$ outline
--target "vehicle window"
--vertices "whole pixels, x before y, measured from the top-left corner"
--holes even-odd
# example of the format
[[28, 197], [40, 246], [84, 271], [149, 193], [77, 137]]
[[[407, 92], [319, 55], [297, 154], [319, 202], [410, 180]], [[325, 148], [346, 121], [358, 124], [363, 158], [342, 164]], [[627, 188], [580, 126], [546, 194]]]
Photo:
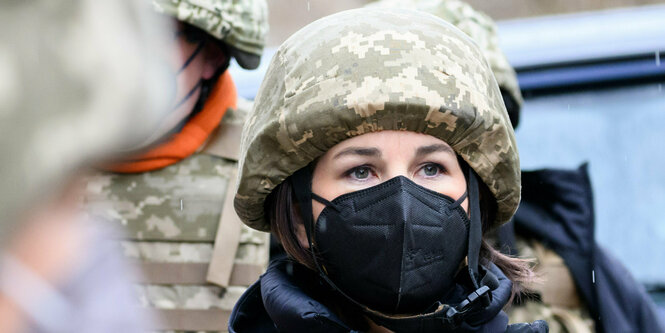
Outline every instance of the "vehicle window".
[[621, 260], [641, 283], [665, 285], [665, 225], [661, 208], [665, 208], [665, 132], [662, 127], [665, 122], [665, 84], [656, 84], [598, 90], [591, 90], [531, 98], [526, 100], [516, 134], [523, 169], [554, 168], [574, 168], [588, 160], [593, 189], [596, 219], [596, 237], [599, 243]]

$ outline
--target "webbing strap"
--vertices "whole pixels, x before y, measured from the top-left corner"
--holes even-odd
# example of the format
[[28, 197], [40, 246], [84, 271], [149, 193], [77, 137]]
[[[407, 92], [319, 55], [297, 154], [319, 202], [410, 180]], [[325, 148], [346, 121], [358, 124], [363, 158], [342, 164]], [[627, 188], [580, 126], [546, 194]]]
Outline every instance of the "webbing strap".
[[[137, 262], [136, 264], [141, 270], [142, 274], [136, 278], [135, 282], [142, 284], [188, 285], [206, 285], [209, 263], [176, 263], [154, 262]], [[264, 270], [263, 266], [254, 264], [234, 263], [229, 281], [229, 286], [248, 286], [257, 281]]]
[[243, 124], [222, 123], [212, 134], [206, 143], [205, 143], [201, 152], [211, 155], [224, 158], [235, 161], [237, 161], [239, 157], [240, 143]]
[[209, 282], [224, 287], [228, 287], [240, 239], [242, 227], [242, 223], [234, 209], [233, 202], [237, 179], [237, 175], [234, 170], [230, 175], [223, 205], [223, 208], [216, 236], [211, 260], [206, 279]]
[[228, 323], [232, 310], [214, 309], [151, 309], [157, 320], [150, 329], [155, 330], [195, 331], [228, 331]]
[[312, 198], [311, 184], [312, 178], [311, 168], [309, 165], [298, 170], [291, 176], [292, 178], [293, 186], [296, 198], [299, 205], [301, 216], [305, 229], [307, 238], [310, 246], [310, 250], [316, 261], [316, 254], [314, 253], [313, 242], [313, 223], [314, 225], [311, 200]]
[[473, 170], [469, 167], [468, 176], [468, 184], [470, 219], [469, 233], [467, 259], [468, 259], [468, 267], [470, 276], [475, 288], [480, 288], [479, 263], [479, 255], [482, 239], [482, 223], [480, 214], [478, 182]]

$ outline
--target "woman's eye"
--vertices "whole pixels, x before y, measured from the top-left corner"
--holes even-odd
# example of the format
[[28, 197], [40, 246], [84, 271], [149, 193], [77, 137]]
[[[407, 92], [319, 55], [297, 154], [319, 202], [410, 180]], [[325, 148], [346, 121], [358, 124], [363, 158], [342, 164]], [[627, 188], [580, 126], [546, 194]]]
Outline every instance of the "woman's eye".
[[356, 179], [362, 180], [363, 179], [367, 179], [370, 175], [371, 171], [369, 167], [357, 167], [350, 171], [351, 176]]
[[443, 168], [439, 165], [431, 163], [424, 166], [423, 166], [421, 170], [425, 176], [430, 177], [438, 175], [438, 174], [443, 172]]

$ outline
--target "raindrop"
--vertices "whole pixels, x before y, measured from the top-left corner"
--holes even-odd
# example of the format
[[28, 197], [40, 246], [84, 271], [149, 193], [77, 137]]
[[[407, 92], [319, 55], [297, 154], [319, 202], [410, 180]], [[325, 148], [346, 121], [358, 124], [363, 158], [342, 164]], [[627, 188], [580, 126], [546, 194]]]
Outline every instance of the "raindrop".
[[183, 201], [181, 198], [180, 203], [180, 209], [182, 212], [183, 208]]
[[661, 52], [657, 51], [655, 53], [655, 60], [656, 66], [660, 66], [660, 53]]
[[658, 84], [658, 91], [661, 92], [662, 90], [662, 84]]
[[310, 1], [307, 1], [307, 11], [310, 12]]
[[595, 284], [595, 270], [592, 270], [592, 283]]
[[567, 107], [568, 110], [570, 110], [570, 104], [568, 104]]

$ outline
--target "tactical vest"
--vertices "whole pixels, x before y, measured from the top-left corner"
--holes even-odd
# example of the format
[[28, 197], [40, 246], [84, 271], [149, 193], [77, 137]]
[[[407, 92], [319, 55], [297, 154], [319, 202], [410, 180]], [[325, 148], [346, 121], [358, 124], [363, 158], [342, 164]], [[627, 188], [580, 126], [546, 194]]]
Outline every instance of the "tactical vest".
[[517, 235], [516, 245], [519, 257], [531, 259], [535, 261], [534, 272], [543, 281], [525, 286], [528, 294], [522, 295], [520, 304], [511, 306], [506, 310], [511, 323], [526, 322], [537, 320], [546, 320], [549, 325], [549, 333], [564, 333], [568, 332], [583, 333], [595, 332], [593, 319], [589, 315], [587, 307], [580, 297], [571, 274], [564, 261], [560, 256], [540, 243], [534, 240], [528, 240]]
[[201, 151], [175, 164], [159, 170], [135, 174], [100, 173], [91, 177], [87, 183], [86, 202], [88, 212], [121, 226], [125, 231], [127, 239], [120, 240], [125, 255], [137, 263], [143, 274], [136, 286], [141, 304], [155, 311], [157, 318], [156, 331], [226, 331], [228, 318], [235, 303], [248, 286], [256, 281], [268, 264], [269, 234], [250, 229], [240, 222], [233, 208], [239, 139], [245, 112], [228, 110], [220, 126]]

